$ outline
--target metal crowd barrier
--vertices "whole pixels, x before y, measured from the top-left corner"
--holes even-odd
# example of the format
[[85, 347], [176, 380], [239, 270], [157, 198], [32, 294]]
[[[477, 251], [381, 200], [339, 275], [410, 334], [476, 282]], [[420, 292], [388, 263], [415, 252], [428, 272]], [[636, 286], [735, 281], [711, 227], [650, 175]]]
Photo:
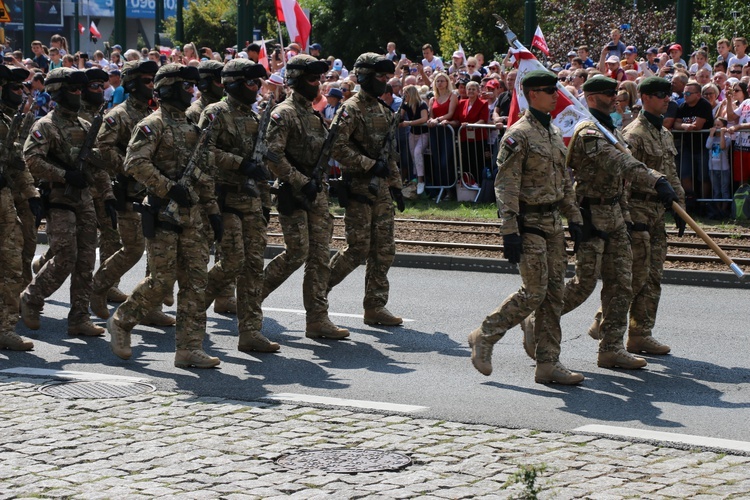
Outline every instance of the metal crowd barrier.
[[456, 133], [450, 125], [441, 125], [429, 128], [429, 144], [424, 156], [424, 161], [426, 190], [437, 191], [436, 203], [440, 202], [444, 195], [446, 190], [452, 188], [456, 183], [457, 162], [459, 157], [456, 148]]
[[493, 153], [492, 144], [496, 143], [497, 135], [498, 130], [495, 125], [487, 124], [461, 124], [457, 135], [458, 139], [459, 162], [458, 167], [458, 175], [456, 187], [458, 201], [469, 201], [476, 202], [480, 194], [482, 179], [493, 172], [495, 167], [492, 163]]

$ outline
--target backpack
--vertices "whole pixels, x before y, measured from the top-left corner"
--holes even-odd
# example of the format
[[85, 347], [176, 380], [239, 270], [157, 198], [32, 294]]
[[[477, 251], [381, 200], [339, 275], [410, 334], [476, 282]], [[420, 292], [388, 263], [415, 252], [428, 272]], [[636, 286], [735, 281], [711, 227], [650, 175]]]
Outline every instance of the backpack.
[[744, 183], [738, 188], [733, 197], [732, 206], [732, 211], [731, 215], [733, 219], [740, 221], [746, 221], [750, 220], [750, 185]]

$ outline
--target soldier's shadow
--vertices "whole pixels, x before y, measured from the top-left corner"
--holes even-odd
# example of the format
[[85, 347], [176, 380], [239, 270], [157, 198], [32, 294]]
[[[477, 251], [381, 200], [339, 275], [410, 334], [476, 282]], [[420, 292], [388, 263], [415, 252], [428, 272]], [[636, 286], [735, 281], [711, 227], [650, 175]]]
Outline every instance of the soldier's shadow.
[[362, 329], [355, 329], [349, 328], [350, 332], [374, 337], [377, 343], [382, 345], [389, 351], [401, 353], [426, 353], [433, 352], [448, 356], [461, 357], [468, 357], [470, 354], [465, 345], [454, 340], [446, 333], [437, 331], [432, 333], [416, 330], [405, 326], [391, 327], [370, 326]]

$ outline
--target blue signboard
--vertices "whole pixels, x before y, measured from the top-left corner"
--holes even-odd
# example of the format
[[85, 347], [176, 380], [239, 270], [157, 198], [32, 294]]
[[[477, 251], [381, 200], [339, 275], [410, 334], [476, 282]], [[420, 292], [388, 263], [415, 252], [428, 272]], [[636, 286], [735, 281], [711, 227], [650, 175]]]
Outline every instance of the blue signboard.
[[[59, 27], [63, 26], [63, 16], [61, 0], [35, 0], [34, 7], [35, 25], [41, 27], [48, 26]], [[23, 0], [4, 0], [9, 15], [11, 16], [13, 25], [21, 25], [23, 22]]]
[[[82, 15], [93, 17], [114, 17], [114, 0], [79, 0]], [[153, 19], [155, 15], [156, 0], [126, 0], [126, 18], [133, 18]], [[176, 16], [176, 8], [177, 0], [157, 0], [163, 1], [165, 18]]]

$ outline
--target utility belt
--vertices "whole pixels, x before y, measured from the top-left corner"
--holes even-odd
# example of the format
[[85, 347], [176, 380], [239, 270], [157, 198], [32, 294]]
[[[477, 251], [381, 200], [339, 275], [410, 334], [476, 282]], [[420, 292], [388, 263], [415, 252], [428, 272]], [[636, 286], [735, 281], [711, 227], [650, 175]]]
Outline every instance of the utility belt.
[[304, 203], [299, 197], [302, 193], [296, 193], [291, 183], [287, 182], [280, 182], [277, 187], [272, 187], [270, 191], [273, 194], [277, 195], [277, 208], [280, 215], [288, 216], [297, 210], [308, 210], [309, 206]]
[[58, 188], [65, 189], [66, 184], [57, 182], [43, 182], [38, 185], [44, 214], [48, 214], [50, 209], [64, 210], [76, 213], [75, 207], [67, 203], [53, 202], [50, 201], [51, 189]]
[[216, 183], [216, 191], [218, 196], [225, 196], [230, 193], [239, 194], [244, 194], [248, 195], [252, 197], [257, 197], [257, 192], [245, 184], [220, 184]]
[[648, 224], [642, 223], [632, 223], [629, 229], [633, 232], [648, 232], [650, 228]]
[[658, 196], [654, 194], [645, 193], [639, 192], [631, 192], [629, 199], [632, 200], [642, 201], [649, 202], [654, 202], [658, 203], [659, 201]]
[[150, 193], [141, 205], [133, 205], [141, 214], [141, 219], [142, 231], [145, 238], [150, 239], [155, 237], [157, 228], [179, 234], [183, 233], [183, 228], [180, 226], [167, 221], [160, 220], [159, 215], [161, 208], [169, 203], [169, 199], [159, 197]]
[[126, 212], [128, 207], [130, 207], [137, 211], [134, 205], [142, 203], [143, 197], [135, 196], [131, 196], [128, 194], [130, 182], [133, 182], [131, 178], [123, 174], [117, 174], [112, 186], [116, 201], [116, 205], [115, 207], [118, 212]]
[[620, 199], [620, 195], [613, 197], [609, 198], [599, 197], [590, 197], [584, 196], [579, 198], [579, 205], [581, 206], [585, 205], [589, 206], [602, 205], [608, 205], [613, 206], [619, 203]]
[[547, 204], [531, 205], [520, 201], [519, 205], [520, 213], [523, 214], [550, 214], [559, 210], [559, 203], [557, 202]]

